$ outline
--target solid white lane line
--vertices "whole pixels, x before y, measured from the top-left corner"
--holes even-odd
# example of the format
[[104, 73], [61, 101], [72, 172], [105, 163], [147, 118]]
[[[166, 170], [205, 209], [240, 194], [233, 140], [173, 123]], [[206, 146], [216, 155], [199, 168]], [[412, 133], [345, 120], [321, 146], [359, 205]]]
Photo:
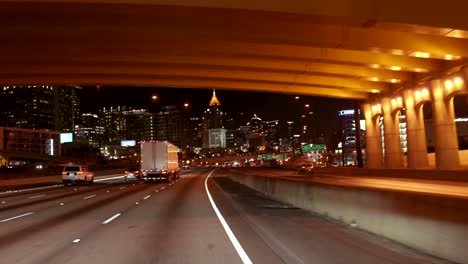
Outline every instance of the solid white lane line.
[[222, 225], [230, 240], [237, 252], [239, 256], [244, 264], [252, 264], [252, 262], [239, 242], [232, 231], [214, 202], [214, 201], [209, 191], [207, 183], [212, 174], [215, 170], [212, 170], [206, 178], [205, 181], [205, 189], [208, 197], [213, 209]]
[[39, 195], [28, 197], [28, 199], [32, 199], [42, 197], [47, 195], [43, 194], [41, 195]]
[[33, 214], [35, 212], [30, 212], [28, 213], [27, 213], [20, 215], [5, 219], [1, 220], [0, 223], [6, 222], [12, 220], [26, 216]]
[[151, 197], [151, 195], [146, 195], [148, 196], [144, 197], [144, 201], [145, 200]]
[[77, 243], [80, 242], [80, 239], [77, 239], [73, 240], [73, 243]]
[[63, 186], [63, 184], [59, 184], [55, 185], [43, 187], [31, 188], [26, 189], [16, 190], [12, 191], [12, 190], [1, 192], [0, 195], [3, 194], [5, 194], [15, 192], [15, 193], [18, 192], [23, 192], [27, 191], [38, 190], [52, 188], [56, 187]]
[[127, 188], [125, 187], [121, 187], [120, 190]]
[[94, 182], [98, 182], [112, 180], [117, 179], [124, 178], [124, 176], [117, 176], [119, 177], [115, 177], [100, 179], [94, 179]]
[[84, 199], [88, 199], [92, 198], [96, 196], [96, 194], [95, 194], [82, 198]]
[[162, 187], [161, 190], [165, 189], [167, 187]]
[[116, 218], [120, 216], [121, 214], [122, 213], [118, 213], [116, 214], [102, 223], [103, 224], [107, 224], [114, 220]]

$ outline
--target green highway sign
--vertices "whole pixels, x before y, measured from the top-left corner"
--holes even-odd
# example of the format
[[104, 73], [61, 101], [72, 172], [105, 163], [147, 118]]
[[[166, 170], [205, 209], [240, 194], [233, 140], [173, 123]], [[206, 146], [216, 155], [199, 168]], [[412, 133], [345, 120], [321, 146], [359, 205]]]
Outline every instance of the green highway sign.
[[325, 144], [314, 144], [316, 145], [312, 145], [312, 151], [325, 151], [326, 147], [325, 148]]

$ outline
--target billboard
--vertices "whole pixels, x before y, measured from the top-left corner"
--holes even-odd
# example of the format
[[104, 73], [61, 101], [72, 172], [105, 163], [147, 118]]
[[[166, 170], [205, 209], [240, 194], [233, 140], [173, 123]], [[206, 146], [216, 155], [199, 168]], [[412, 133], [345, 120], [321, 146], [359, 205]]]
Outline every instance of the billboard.
[[69, 132], [70, 133], [60, 133], [60, 142], [61, 144], [65, 143], [69, 143], [73, 142], [73, 133]]
[[136, 140], [123, 140], [122, 142], [121, 140], [121, 145], [122, 147], [131, 146], [136, 146]]

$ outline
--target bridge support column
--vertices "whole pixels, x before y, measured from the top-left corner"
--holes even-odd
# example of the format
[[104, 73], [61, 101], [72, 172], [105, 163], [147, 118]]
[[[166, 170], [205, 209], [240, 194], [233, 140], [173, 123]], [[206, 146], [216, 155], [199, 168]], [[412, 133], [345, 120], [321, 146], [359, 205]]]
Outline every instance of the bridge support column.
[[433, 98], [432, 103], [432, 112], [434, 135], [435, 156], [436, 160], [436, 167], [439, 169], [456, 169], [460, 167], [457, 133], [454, 118], [455, 120], [453, 98], [446, 99], [444, 91], [444, 85], [443, 80], [431, 80], [431, 86]]
[[383, 98], [382, 101], [384, 129], [385, 154], [384, 158], [385, 166], [388, 168], [403, 168], [403, 154], [401, 146], [400, 134], [399, 123], [399, 111], [392, 112], [391, 98]]
[[416, 105], [414, 94], [413, 90], [405, 90], [404, 95], [406, 110], [407, 138], [408, 145], [407, 156], [407, 167], [413, 169], [427, 168], [429, 166], [428, 163], [427, 146], [424, 122], [424, 116], [422, 110], [422, 105]]
[[381, 139], [381, 133], [379, 123], [379, 119], [377, 115], [375, 117], [370, 104], [363, 104], [363, 110], [365, 118], [366, 123], [366, 164], [367, 168], [382, 168], [383, 166], [382, 144]]

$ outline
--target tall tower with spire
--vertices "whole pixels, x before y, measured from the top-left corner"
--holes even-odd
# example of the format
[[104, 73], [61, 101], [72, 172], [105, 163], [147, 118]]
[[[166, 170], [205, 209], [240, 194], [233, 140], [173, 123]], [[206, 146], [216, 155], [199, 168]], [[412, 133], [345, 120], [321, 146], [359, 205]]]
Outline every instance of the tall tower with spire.
[[215, 90], [213, 88], [213, 95], [209, 103], [209, 106], [205, 111], [204, 115], [207, 122], [207, 127], [208, 129], [221, 128], [223, 127], [222, 120], [223, 122], [223, 113], [220, 108], [221, 104], [217, 98]]
[[223, 126], [223, 113], [220, 108], [221, 104], [217, 98], [215, 90], [213, 88], [213, 95], [209, 103], [209, 107], [205, 110], [204, 115], [204, 119], [203, 148], [226, 148], [226, 130]]
[[221, 105], [217, 97], [216, 98], [216, 93], [214, 88], [213, 90], [213, 95], [211, 100], [210, 101], [209, 106], [212, 107], [216, 106], [217, 107], [221, 106]]

